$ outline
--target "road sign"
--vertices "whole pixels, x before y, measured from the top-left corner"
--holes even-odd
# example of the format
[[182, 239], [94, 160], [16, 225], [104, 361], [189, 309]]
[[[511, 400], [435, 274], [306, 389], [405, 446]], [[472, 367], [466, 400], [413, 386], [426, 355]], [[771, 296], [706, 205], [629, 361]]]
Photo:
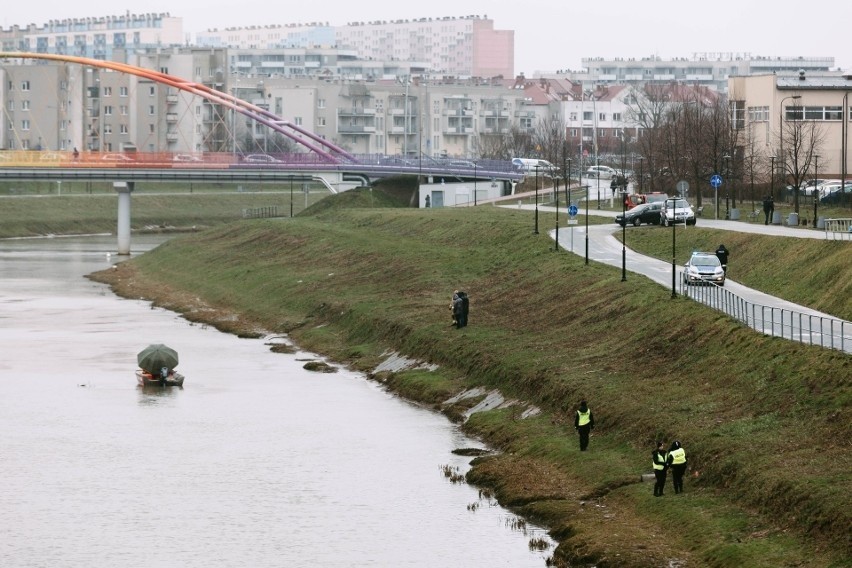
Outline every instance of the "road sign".
[[689, 183], [685, 180], [681, 180], [677, 182], [676, 187], [677, 190], [680, 195], [685, 198], [687, 196], [689, 188]]
[[568, 212], [571, 217], [572, 217], [576, 216], [578, 212], [578, 209], [576, 205], [572, 204], [568, 207]]
[[717, 188], [722, 185], [723, 181], [721, 176], [717, 174], [714, 174], [710, 179], [710, 184], [715, 188]]
[[579, 222], [575, 219], [569, 219], [567, 222], [568, 225], [577, 225], [578, 223]]

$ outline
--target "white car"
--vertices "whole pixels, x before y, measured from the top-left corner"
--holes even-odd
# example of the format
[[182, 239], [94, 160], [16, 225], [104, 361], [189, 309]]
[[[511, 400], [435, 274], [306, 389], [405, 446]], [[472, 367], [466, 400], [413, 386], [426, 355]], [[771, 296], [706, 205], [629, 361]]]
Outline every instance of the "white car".
[[248, 163], [263, 164], [274, 164], [283, 163], [281, 160], [277, 159], [272, 156], [265, 154], [251, 154], [244, 157], [244, 162]]
[[683, 282], [687, 285], [703, 283], [712, 283], [721, 286], [725, 286], [725, 271], [719, 259], [714, 253], [700, 252], [693, 252], [689, 260], [684, 267], [683, 278]]
[[674, 199], [666, 199], [663, 203], [663, 208], [660, 213], [661, 225], [668, 226], [677, 223], [684, 223], [687, 225], [696, 225], [696, 215], [690, 204], [685, 199], [679, 198]]
[[619, 172], [613, 168], [606, 166], [592, 166], [587, 169], [585, 173], [586, 177], [601, 179], [610, 179], [615, 176], [619, 175]]
[[104, 154], [101, 159], [104, 161], [121, 162], [129, 162], [134, 161], [132, 158], [124, 154], [112, 153]]
[[189, 154], [175, 154], [172, 159], [173, 162], [200, 162], [203, 160], [197, 156]]

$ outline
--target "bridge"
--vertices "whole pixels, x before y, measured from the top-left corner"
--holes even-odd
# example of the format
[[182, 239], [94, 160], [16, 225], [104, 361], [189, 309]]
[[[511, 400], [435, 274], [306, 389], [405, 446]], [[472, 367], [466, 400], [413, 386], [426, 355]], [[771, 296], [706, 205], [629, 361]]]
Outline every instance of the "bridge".
[[319, 180], [332, 191], [340, 191], [360, 185], [369, 185], [372, 180], [393, 175], [416, 175], [434, 179], [485, 180], [512, 185], [524, 177], [507, 161], [482, 160], [473, 162], [441, 160], [421, 157], [417, 159], [389, 158], [374, 155], [356, 156], [337, 145], [259, 106], [203, 84], [158, 71], [123, 63], [68, 55], [26, 52], [0, 52], [0, 59], [13, 60], [31, 59], [69, 63], [128, 74], [153, 81], [201, 98], [242, 115], [291, 140], [302, 151], [283, 155], [270, 154], [204, 153], [196, 154], [85, 152], [38, 152], [24, 151], [0, 152], [0, 180], [46, 180], [189, 181], [246, 181], [291, 179], [296, 174]]

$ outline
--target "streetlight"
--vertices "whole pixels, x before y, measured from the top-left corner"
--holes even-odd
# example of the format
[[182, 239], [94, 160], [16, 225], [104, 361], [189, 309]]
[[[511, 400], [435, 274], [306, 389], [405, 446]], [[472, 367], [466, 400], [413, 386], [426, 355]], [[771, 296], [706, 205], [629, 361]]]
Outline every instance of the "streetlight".
[[[726, 154], [723, 157], [723, 161], [725, 165], [725, 175], [729, 180], [730, 184], [730, 155]], [[730, 206], [728, 184], [726, 184], [726, 190], [725, 194], [726, 204], [726, 210], [725, 219], [728, 220], [730, 219]]]
[[643, 170], [644, 157], [641, 156], [637, 159], [639, 159], [639, 167], [640, 171], [639, 180], [639, 193], [643, 195], [643, 181], [644, 177]]
[[292, 219], [293, 215], [293, 178], [291, 175], [290, 180], [290, 216]]
[[[817, 212], [820, 195], [820, 192], [817, 184], [818, 176], [818, 165], [819, 155], [815, 155], [815, 170], [814, 176], [815, 184], [813, 188], [813, 203], [814, 209], [813, 228], [817, 229]], [[841, 191], [843, 188], [841, 185]]]
[[775, 165], [776, 155], [770, 156], [771, 164], [770, 187], [770, 196], [774, 199], [774, 183]]
[[558, 181], [559, 183], [558, 175], [551, 170], [551, 180], [554, 185], [555, 213], [555, 245], [554, 252], [558, 252], [559, 248], [559, 192]]
[[620, 193], [622, 202], [622, 276], [621, 281], [626, 282], [626, 227], [627, 223], [626, 218], [626, 208], [627, 188], [626, 181], [620, 185], [622, 185]]
[[[588, 225], [589, 217], [589, 211], [590, 189], [590, 185], [586, 185], [586, 204], [585, 227], [585, 265], [589, 265], [589, 223]], [[580, 172], [582, 169], [580, 167]]]
[[[677, 297], [676, 290], [676, 233], [675, 231], [676, 223], [672, 221], [672, 277], [671, 298], [674, 299]], [[674, 208], [676, 204], [676, 199], [668, 199], [665, 201], [672, 201], [672, 207]]]
[[848, 123], [849, 115], [847, 106], [849, 91], [846, 91], [844, 95], [842, 105], [843, 113], [841, 125], [841, 134], [842, 138], [841, 143], [841, 189], [842, 195], [846, 195], [845, 189], [846, 185], [847, 161], [847, 155], [848, 149], [847, 141], [849, 128]]
[[801, 99], [801, 95], [792, 95], [781, 99], [779, 114], [779, 144], [780, 152], [779, 150], [782, 172], [783, 172], [782, 181], [786, 180], [786, 158], [783, 149], [783, 130], [784, 106], [784, 101], [789, 100], [797, 100]]
[[539, 218], [538, 203], [538, 178], [539, 164], [534, 167], [535, 171], [535, 223], [534, 234], [539, 234], [538, 225]]
[[474, 205], [477, 206], [477, 161], [475, 160], [473, 161], [474, 169]]

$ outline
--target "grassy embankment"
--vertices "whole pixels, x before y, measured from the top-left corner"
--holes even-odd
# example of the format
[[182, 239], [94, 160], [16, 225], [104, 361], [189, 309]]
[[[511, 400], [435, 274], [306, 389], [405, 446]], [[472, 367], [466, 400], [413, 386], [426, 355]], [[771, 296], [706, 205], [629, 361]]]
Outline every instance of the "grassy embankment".
[[[580, 256], [553, 252], [547, 235], [533, 235], [531, 212], [490, 207], [432, 210], [376, 209], [395, 202], [379, 191], [346, 193], [295, 219], [243, 221], [182, 237], [99, 276], [122, 294], [144, 295], [193, 319], [215, 321], [223, 312], [240, 314], [240, 319], [222, 317], [215, 323], [223, 329], [240, 333], [253, 326], [289, 334], [303, 346], [370, 372], [388, 348], [441, 365], [437, 372], [413, 371], [376, 377], [392, 389], [457, 417], [478, 399], [447, 407], [441, 403], [463, 389], [480, 385], [538, 405], [544, 412], [522, 420], [516, 407], [474, 414], [464, 428], [502, 451], [498, 455], [477, 459], [468, 480], [492, 487], [501, 503], [550, 528], [559, 545], [553, 560], [609, 566], [663, 566], [675, 558], [694, 566], [845, 566], [850, 555], [849, 356], [759, 335], [708, 309], [684, 299], [670, 300], [667, 289], [635, 275], [622, 284], [619, 269], [584, 263]], [[755, 246], [755, 277], [774, 282], [782, 297], [800, 285], [781, 276], [800, 271], [800, 255], [810, 259], [815, 285], [829, 288], [839, 272], [849, 282], [849, 267], [836, 259], [844, 252], [826, 244], [749, 236], [746, 244], [727, 234], [721, 239], [732, 249], [732, 277], [737, 278], [750, 246]], [[682, 440], [690, 458], [690, 477], [683, 495], [655, 499], [638, 475], [650, 470], [650, 453], [655, 439]], [[588, 398], [598, 423], [589, 452], [580, 455], [571, 423], [579, 399]], [[454, 288], [466, 289], [472, 298], [470, 326], [461, 331], [449, 327], [448, 299]], [[829, 296], [813, 295], [813, 307], [837, 313]], [[715, 248], [720, 235], [709, 233], [701, 248]], [[542, 228], [553, 226], [552, 214], [541, 213]]]

